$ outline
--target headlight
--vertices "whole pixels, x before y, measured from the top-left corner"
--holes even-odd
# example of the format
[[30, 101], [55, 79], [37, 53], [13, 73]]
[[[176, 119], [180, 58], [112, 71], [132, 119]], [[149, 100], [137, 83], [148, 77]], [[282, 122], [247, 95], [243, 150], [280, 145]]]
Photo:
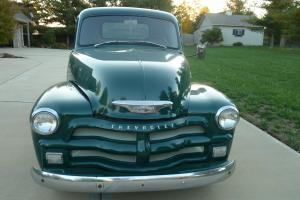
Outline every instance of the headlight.
[[216, 121], [218, 125], [221, 129], [227, 130], [231, 130], [234, 129], [239, 121], [239, 113], [237, 109], [233, 106], [224, 106], [219, 109], [216, 115]]
[[53, 133], [57, 130], [59, 122], [59, 117], [56, 111], [53, 110], [48, 108], [40, 108], [33, 112], [31, 120], [32, 129], [36, 132], [42, 135], [49, 135]]

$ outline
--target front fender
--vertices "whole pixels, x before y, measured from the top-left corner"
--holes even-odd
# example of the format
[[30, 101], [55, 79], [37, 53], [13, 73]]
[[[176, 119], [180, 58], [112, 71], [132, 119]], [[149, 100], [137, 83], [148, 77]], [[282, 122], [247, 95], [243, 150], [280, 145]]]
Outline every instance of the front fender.
[[189, 95], [188, 110], [188, 114], [191, 115], [199, 115], [204, 116], [207, 120], [208, 122], [209, 132], [222, 135], [227, 133], [233, 135], [234, 131], [235, 130], [223, 130], [219, 128], [215, 119], [216, 114], [219, 109], [224, 106], [235, 106], [231, 101], [230, 99], [225, 96], [225, 95], [213, 88], [209, 86], [195, 83], [191, 85], [191, 90]]
[[92, 115], [91, 107], [89, 102], [87, 98], [85, 98], [84, 94], [80, 92], [78, 88], [70, 82], [63, 82], [55, 85], [46, 90], [38, 99], [33, 107], [32, 112], [40, 108], [50, 108], [56, 111], [59, 115], [61, 117], [72, 115], [87, 116]]
[[77, 87], [70, 82], [63, 82], [55, 85], [46, 90], [38, 99], [32, 109], [31, 114], [38, 109], [43, 108], [49, 108], [55, 110], [58, 114], [60, 119], [60, 123], [58, 128], [55, 133], [46, 136], [38, 134], [32, 131], [32, 136], [36, 154], [41, 166], [43, 161], [43, 153], [39, 143], [44, 139], [64, 139], [68, 138], [71, 134], [72, 129], [69, 127], [69, 123], [67, 123], [73, 119], [88, 117], [92, 117], [92, 112], [90, 104], [87, 98], [81, 93]]
[[201, 84], [195, 83], [191, 85], [191, 90], [189, 95], [188, 112], [190, 114], [215, 114], [218, 110], [220, 108], [224, 106], [235, 106], [231, 101], [230, 99], [220, 92], [213, 88], [209, 86]]

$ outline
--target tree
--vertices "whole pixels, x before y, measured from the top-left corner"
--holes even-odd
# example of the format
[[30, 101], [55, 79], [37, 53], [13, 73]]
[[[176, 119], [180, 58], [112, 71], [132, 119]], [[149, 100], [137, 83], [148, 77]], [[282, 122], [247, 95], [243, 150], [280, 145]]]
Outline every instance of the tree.
[[229, 0], [227, 3], [227, 9], [231, 11], [233, 14], [242, 15], [253, 15], [253, 13], [250, 9], [246, 7], [246, 0]]
[[266, 9], [267, 13], [262, 19], [258, 19], [256, 23], [266, 27], [266, 34], [269, 35], [270, 39], [270, 47], [274, 46], [274, 42], [277, 35], [280, 39], [280, 45], [281, 47], [285, 46], [286, 42], [286, 40], [290, 38], [293, 34], [293, 33], [297, 28], [297, 21], [294, 21], [293, 15], [297, 16], [297, 7], [299, 10], [298, 2], [297, 4], [295, 0], [264, 0], [267, 2], [262, 7]]
[[89, 0], [89, 4], [90, 3], [92, 7], [101, 7], [114, 6], [118, 6], [120, 5], [120, 1], [118, 0]]
[[24, 0], [22, 1], [26, 4], [24, 5], [30, 6], [31, 9], [34, 14], [35, 18], [34, 18], [37, 23], [42, 23], [46, 24], [53, 23], [59, 23], [65, 26], [65, 29], [67, 37], [67, 44], [69, 47], [69, 40], [70, 36], [74, 34], [76, 17], [82, 10], [89, 7], [90, 6], [87, 1], [83, 0]]
[[168, 11], [171, 11], [172, 7], [172, 0], [110, 0], [23, 0], [24, 6], [27, 11], [27, 13], [31, 12], [34, 16], [34, 20], [37, 24], [41, 24], [58, 23], [65, 26], [65, 30], [67, 37], [67, 44], [69, 47], [69, 38], [74, 34], [76, 18], [81, 11], [86, 8], [91, 7], [100, 6], [98, 7], [114, 6], [118, 6], [139, 7], [156, 9]]
[[56, 41], [56, 38], [55, 33], [53, 29], [49, 29], [47, 30], [46, 30], [44, 34], [43, 33], [42, 38], [46, 45], [51, 47]]
[[200, 9], [199, 13], [196, 17], [193, 23], [193, 31], [196, 31], [197, 30], [199, 25], [205, 14], [209, 12], [209, 11], [208, 7], [204, 7]]
[[174, 14], [181, 25], [182, 32], [185, 33], [192, 33], [193, 29], [193, 9], [186, 1], [183, 1], [183, 2], [174, 8], [173, 14]]
[[16, 7], [15, 3], [9, 0], [1, 0], [0, 3], [0, 44], [8, 44], [13, 38], [13, 34], [15, 27], [16, 22], [14, 17], [17, 11], [17, 7]]
[[219, 42], [223, 41], [222, 33], [220, 28], [216, 27], [211, 28], [213, 29], [209, 29], [205, 30], [203, 34], [202, 33], [202, 37], [201, 42], [204, 43], [208, 42], [208, 43], [212, 45], [215, 44], [219, 43]]
[[291, 11], [290, 18], [290, 24], [288, 33], [288, 37], [293, 41], [298, 42], [300, 42], [300, 7], [300, 3]]
[[133, 7], [148, 8], [152, 9], [161, 10], [169, 12], [171, 11], [173, 7], [172, 4], [172, 0], [120, 0], [120, 6], [129, 7]]
[[32, 19], [35, 23], [36, 25], [40, 25], [38, 24], [43, 23], [43, 18], [48, 16], [47, 13], [45, 13], [44, 5], [43, 5], [41, 0], [22, 0], [23, 3], [22, 6], [23, 7], [22, 12], [24, 12], [28, 17], [31, 12], [33, 14], [33, 18]]

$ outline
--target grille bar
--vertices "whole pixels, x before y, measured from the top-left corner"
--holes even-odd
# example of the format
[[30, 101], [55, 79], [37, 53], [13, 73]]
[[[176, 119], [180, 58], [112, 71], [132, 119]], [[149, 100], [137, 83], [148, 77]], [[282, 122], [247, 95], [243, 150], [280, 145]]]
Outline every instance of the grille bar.
[[150, 162], [160, 161], [168, 159], [176, 156], [179, 155], [193, 153], [204, 153], [204, 146], [197, 146], [195, 147], [189, 147], [178, 150], [179, 151], [164, 153], [151, 155], [150, 158]]
[[109, 139], [125, 141], [136, 141], [136, 135], [135, 133], [127, 132], [120, 132], [109, 130], [94, 128], [78, 128], [73, 134], [73, 136], [92, 137], [101, 137]]
[[99, 151], [93, 150], [73, 150], [71, 151], [71, 155], [73, 158], [86, 157], [101, 157], [106, 158], [112, 160], [126, 162], [132, 162], [132, 163], [136, 162], [136, 156], [134, 155], [129, 155], [111, 154]]
[[200, 126], [193, 125], [195, 126], [188, 126], [175, 129], [171, 130], [156, 132], [150, 133], [150, 140], [162, 140], [171, 138], [183, 135], [193, 134], [198, 133], [198, 134], [202, 134], [206, 131]]
[[156, 154], [162, 153], [175, 151], [179, 149], [185, 148], [193, 146], [202, 146], [210, 142], [210, 140], [208, 137], [201, 135], [197, 135], [193, 134], [195, 135], [191, 135], [188, 137], [183, 137], [173, 138], [169, 140], [160, 141], [156, 141], [151, 143], [151, 153]]
[[[90, 137], [100, 137], [108, 139], [124, 141], [129, 141], [133, 142], [136, 141], [136, 134], [139, 134], [135, 132], [129, 132], [123, 131], [121, 132], [109, 130], [94, 128], [77, 128], [73, 134], [73, 136]], [[155, 132], [149, 133], [149, 138], [151, 141], [162, 140], [180, 136], [183, 136], [198, 133], [196, 134], [201, 134], [205, 133], [205, 131], [201, 126], [197, 126], [195, 125], [193, 126], [188, 126], [170, 130]]]

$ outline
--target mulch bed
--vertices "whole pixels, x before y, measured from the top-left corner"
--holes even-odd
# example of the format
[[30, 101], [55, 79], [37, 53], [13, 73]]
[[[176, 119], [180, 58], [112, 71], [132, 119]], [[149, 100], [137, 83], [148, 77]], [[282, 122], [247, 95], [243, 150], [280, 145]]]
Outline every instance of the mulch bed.
[[8, 53], [0, 53], [0, 58], [23, 58], [25, 57], [17, 56], [13, 55]]

